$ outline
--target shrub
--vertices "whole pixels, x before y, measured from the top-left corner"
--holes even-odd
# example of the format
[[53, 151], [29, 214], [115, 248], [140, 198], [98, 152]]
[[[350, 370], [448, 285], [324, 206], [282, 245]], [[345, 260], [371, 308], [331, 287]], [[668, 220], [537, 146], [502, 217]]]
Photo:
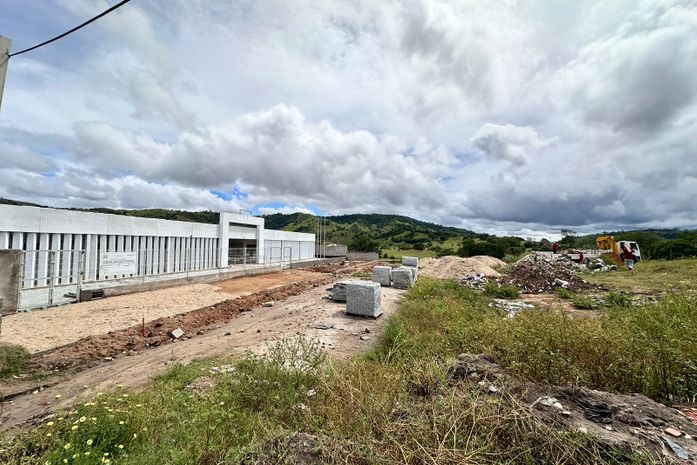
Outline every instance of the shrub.
[[567, 288], [559, 287], [555, 289], [555, 295], [558, 297], [562, 299], [566, 299], [568, 300], [573, 298], [575, 294]]
[[587, 309], [589, 310], [595, 308], [596, 306], [592, 299], [588, 296], [576, 294], [572, 298], [572, 302], [573, 306], [579, 309]]
[[625, 292], [619, 291], [617, 292], [610, 292], [605, 296], [605, 300], [608, 306], [626, 307], [630, 307], [632, 304], [632, 300], [630, 295]]
[[0, 378], [11, 376], [20, 373], [24, 365], [28, 361], [30, 354], [23, 346], [5, 343], [0, 343]]
[[485, 294], [491, 297], [505, 299], [515, 299], [519, 297], [519, 292], [517, 288], [513, 286], [502, 286], [497, 283], [487, 283], [484, 289]]

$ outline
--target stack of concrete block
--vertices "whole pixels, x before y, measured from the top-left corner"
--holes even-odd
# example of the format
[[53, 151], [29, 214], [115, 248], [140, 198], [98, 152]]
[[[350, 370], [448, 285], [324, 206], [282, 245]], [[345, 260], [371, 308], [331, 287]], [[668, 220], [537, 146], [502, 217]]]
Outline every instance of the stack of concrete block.
[[408, 289], [412, 287], [414, 283], [414, 277], [415, 275], [413, 269], [408, 267], [400, 267], [392, 270], [392, 286], [398, 289]]
[[352, 281], [346, 283], [346, 294], [347, 300], [346, 313], [349, 314], [373, 317], [377, 317], [382, 313], [381, 306], [381, 287], [379, 283], [370, 281]]
[[404, 256], [402, 258], [402, 266], [405, 267], [412, 269], [413, 273], [414, 283], [417, 279], [418, 275], [418, 258], [416, 257]]
[[331, 296], [332, 300], [340, 302], [347, 302], [347, 290], [346, 286], [350, 283], [359, 280], [346, 280], [344, 281], [335, 282], [332, 288]]
[[375, 266], [372, 270], [372, 281], [379, 283], [382, 286], [391, 286], [391, 274], [392, 268], [389, 266]]

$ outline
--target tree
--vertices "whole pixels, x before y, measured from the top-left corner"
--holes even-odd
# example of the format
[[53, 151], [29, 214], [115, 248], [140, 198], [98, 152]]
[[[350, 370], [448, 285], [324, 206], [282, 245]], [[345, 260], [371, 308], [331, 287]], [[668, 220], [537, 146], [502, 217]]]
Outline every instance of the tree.
[[353, 238], [353, 240], [349, 243], [348, 248], [349, 250], [355, 252], [380, 252], [379, 243], [373, 239], [366, 235], [358, 235]]

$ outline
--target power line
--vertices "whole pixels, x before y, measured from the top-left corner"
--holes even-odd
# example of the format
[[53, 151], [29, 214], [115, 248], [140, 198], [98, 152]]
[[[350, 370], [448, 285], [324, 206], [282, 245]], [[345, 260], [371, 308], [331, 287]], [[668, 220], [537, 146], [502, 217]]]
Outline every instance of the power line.
[[122, 0], [122, 1], [106, 10], [98, 15], [81, 24], [70, 30], [53, 38], [29, 48], [8, 55], [8, 58], [28, 52], [49, 44], [62, 38], [82, 28], [106, 15], [122, 6], [131, 0]]

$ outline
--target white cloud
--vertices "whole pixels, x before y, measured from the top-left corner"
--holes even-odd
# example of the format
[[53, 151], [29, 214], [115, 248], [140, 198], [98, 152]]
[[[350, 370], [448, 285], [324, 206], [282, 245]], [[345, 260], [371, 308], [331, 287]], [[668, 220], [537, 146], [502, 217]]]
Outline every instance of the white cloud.
[[554, 140], [541, 138], [536, 131], [530, 127], [521, 127], [509, 124], [503, 125], [499, 125], [491, 123], [485, 123], [471, 139], [473, 146], [491, 158], [497, 160], [504, 160], [518, 165], [527, 164], [529, 152], [549, 146]]
[[[697, 135], [697, 84], [692, 76], [697, 58], [697, 10], [691, 0], [587, 2], [413, 0], [296, 2], [201, 0], [162, 2], [141, 0], [38, 52], [12, 58], [0, 118], [0, 168], [6, 181], [0, 187], [0, 195], [62, 206], [94, 206], [235, 209], [281, 205], [281, 211], [302, 211], [310, 206], [330, 214], [357, 212], [401, 213], [432, 221], [499, 232], [536, 233], [566, 225], [610, 229], [617, 225], [684, 225], [697, 223], [695, 155]], [[51, 10], [24, 0], [5, 0], [0, 7], [0, 28], [20, 46], [37, 42], [36, 30], [78, 23], [109, 5], [110, 1], [62, 0]], [[234, 188], [249, 194], [227, 202], [210, 193]]]

